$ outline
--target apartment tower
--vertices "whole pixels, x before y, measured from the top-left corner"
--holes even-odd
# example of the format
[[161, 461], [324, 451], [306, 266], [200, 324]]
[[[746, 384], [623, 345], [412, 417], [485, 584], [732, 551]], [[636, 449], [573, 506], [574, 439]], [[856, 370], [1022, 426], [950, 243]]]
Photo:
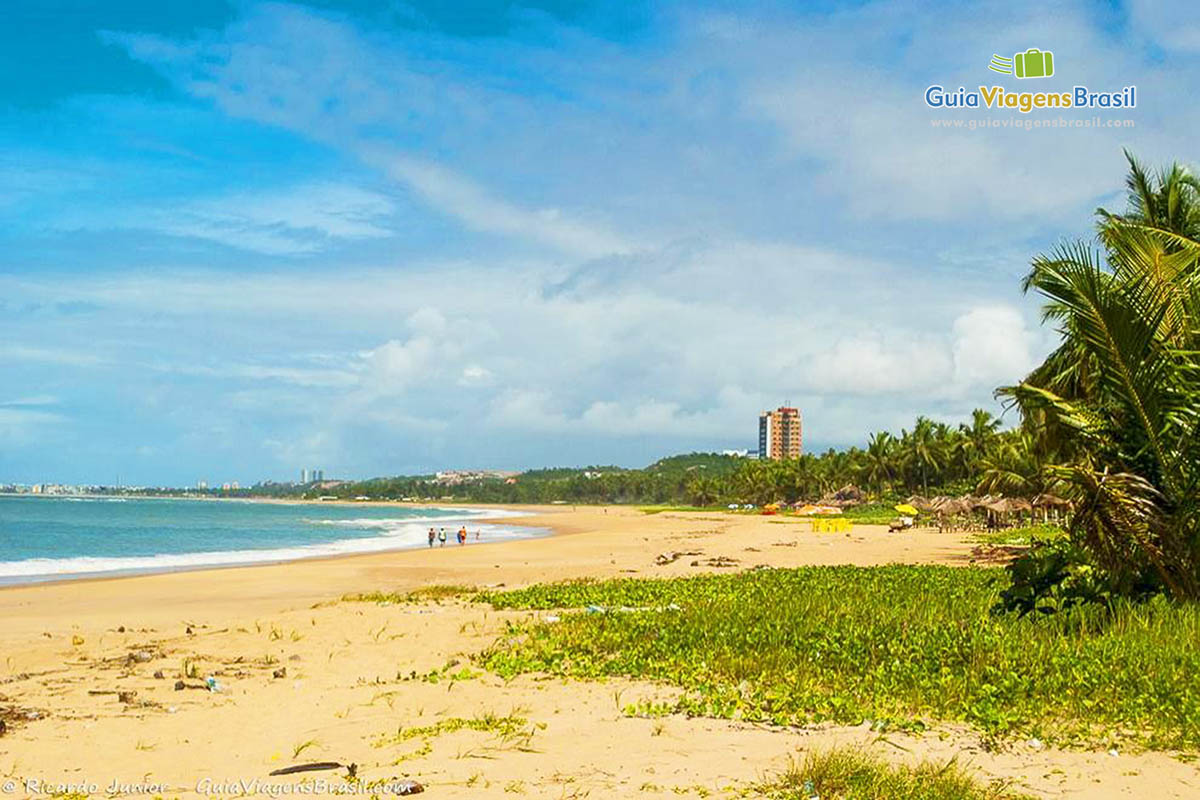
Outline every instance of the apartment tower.
[[766, 411], [761, 414], [759, 420], [759, 458], [777, 460], [798, 458], [802, 452], [802, 422], [799, 409], [791, 407], [780, 407], [773, 411]]

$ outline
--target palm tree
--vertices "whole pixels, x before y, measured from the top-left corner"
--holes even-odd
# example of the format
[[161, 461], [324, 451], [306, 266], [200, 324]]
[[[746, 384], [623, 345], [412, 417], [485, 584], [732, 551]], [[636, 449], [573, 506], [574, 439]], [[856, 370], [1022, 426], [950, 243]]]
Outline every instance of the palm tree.
[[1065, 245], [1035, 259], [1024, 286], [1044, 296], [1043, 318], [1058, 325], [1063, 344], [1022, 383], [999, 391], [1017, 404], [1036, 447], [1056, 460], [1053, 470], [1078, 502], [1071, 526], [1074, 537], [1092, 552], [1101, 566], [1127, 588], [1151, 573], [1175, 597], [1200, 598], [1200, 381], [1200, 186], [1186, 170], [1175, 165], [1153, 177], [1130, 157], [1129, 212], [1122, 216], [1099, 210], [1101, 253], [1080, 243]]
[[879, 432], [872, 435], [863, 456], [863, 467], [862, 474], [867, 484], [875, 489], [877, 494], [882, 495], [885, 488], [893, 479], [895, 472], [894, 450], [896, 441], [889, 432]]
[[708, 477], [702, 476], [689, 479], [687, 486], [687, 492], [695, 506], [710, 506], [717, 500], [718, 490], [716, 481]]
[[776, 489], [776, 485], [774, 477], [774, 461], [749, 460], [742, 465], [735, 477], [735, 482], [738, 494], [742, 501], [763, 504], [773, 500]]
[[902, 431], [901, 447], [906, 462], [920, 475], [923, 492], [928, 494], [928, 473], [938, 469], [941, 462], [941, 454], [935, 424], [928, 418], [921, 416], [917, 418], [912, 432]]
[[959, 465], [965, 475], [972, 474], [974, 465], [986, 458], [994, 443], [1001, 422], [988, 411], [976, 408], [972, 413], [971, 424], [960, 424], [955, 450]]
[[977, 491], [987, 494], [995, 493], [1032, 499], [1040, 494], [1053, 493], [1058, 482], [1053, 471], [1040, 459], [1031, 434], [1021, 431], [994, 447], [989, 454], [978, 462], [980, 473]]

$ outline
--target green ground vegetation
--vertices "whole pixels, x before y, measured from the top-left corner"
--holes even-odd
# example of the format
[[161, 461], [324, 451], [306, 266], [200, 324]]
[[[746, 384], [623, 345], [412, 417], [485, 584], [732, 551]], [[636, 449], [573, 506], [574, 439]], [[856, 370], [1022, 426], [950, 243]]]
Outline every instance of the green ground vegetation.
[[763, 783], [757, 787], [760, 796], [774, 800], [869, 800], [1020, 800], [1029, 796], [1013, 793], [1006, 787], [995, 783], [986, 785], [975, 779], [954, 762], [939, 765], [926, 762], [915, 767], [892, 765], [859, 750], [844, 748], [808, 754], [777, 779]]
[[927, 566], [811, 567], [681, 579], [585, 581], [545, 585], [479, 596], [501, 609], [572, 609], [555, 622], [519, 623], [479, 659], [483, 666], [507, 677], [531, 671], [583, 678], [623, 676], [668, 682], [686, 690], [672, 711], [789, 724], [829, 720], [854, 725], [868, 719], [881, 728], [912, 728], [943, 720], [967, 722], [991, 737], [1028, 736], [1069, 744], [1128, 743], [1159, 747], [1198, 748], [1200, 736], [1200, 609], [1157, 597], [1148, 602], [1082, 606], [1050, 617], [992, 613], [1008, 578], [1002, 570]]
[[1059, 526], [1047, 524], [1035, 525], [976, 532], [971, 536], [974, 540], [984, 544], [1001, 545], [1016, 545], [1029, 546], [1054, 543], [1067, 538], [1067, 532]]
[[344, 595], [341, 599], [348, 602], [364, 602], [400, 604], [405, 603], [438, 602], [445, 600], [450, 600], [474, 594], [477, 590], [473, 587], [456, 584], [432, 584], [404, 592], [389, 592], [377, 591]]

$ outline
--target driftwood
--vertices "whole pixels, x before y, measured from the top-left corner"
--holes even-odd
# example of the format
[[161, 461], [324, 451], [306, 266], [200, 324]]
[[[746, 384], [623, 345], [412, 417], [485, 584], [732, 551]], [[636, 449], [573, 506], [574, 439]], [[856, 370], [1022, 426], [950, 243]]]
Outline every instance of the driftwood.
[[[298, 764], [278, 769], [269, 773], [270, 776], [281, 776], [316, 771], [335, 770], [345, 768], [349, 779], [355, 778], [357, 773], [357, 765], [353, 763], [346, 765], [335, 762], [310, 762], [312, 763]], [[401, 796], [413, 795], [425, 792], [423, 785], [413, 780], [404, 780], [392, 784], [388, 787], [390, 794]]]
[[347, 770], [349, 775], [353, 777], [357, 770], [357, 764], [343, 765], [338, 762], [311, 762], [309, 763], [293, 765], [275, 770], [269, 773], [270, 776], [279, 776], [314, 771], [320, 771], [341, 769], [344, 765]]

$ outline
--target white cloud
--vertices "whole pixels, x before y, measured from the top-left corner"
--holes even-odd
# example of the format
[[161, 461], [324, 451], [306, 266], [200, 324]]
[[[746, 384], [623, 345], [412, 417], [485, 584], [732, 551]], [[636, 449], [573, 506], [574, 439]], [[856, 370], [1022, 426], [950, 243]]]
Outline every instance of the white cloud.
[[944, 342], [934, 337], [916, 338], [890, 331], [839, 340], [816, 354], [806, 369], [809, 385], [817, 392], [838, 395], [879, 395], [923, 391], [940, 391], [951, 370], [950, 355]]
[[23, 344], [15, 342], [0, 344], [0, 362], [9, 361], [20, 361], [80, 367], [89, 367], [103, 365], [106, 359], [89, 351], [88, 342], [79, 342], [77, 348], [65, 348], [49, 347], [37, 344]]
[[179, 364], [166, 362], [157, 362], [150, 365], [151, 369], [180, 374], [220, 378], [234, 378], [255, 381], [279, 382], [296, 386], [314, 388], [347, 388], [358, 384], [357, 374], [348, 369], [300, 367], [281, 364], [245, 364], [227, 363], [216, 366], [209, 366], [190, 363]]
[[14, 399], [4, 401], [0, 401], [0, 407], [17, 408], [49, 406], [59, 405], [59, 398], [53, 395], [42, 394], [19, 397]]
[[466, 387], [481, 387], [490, 385], [493, 381], [494, 377], [493, 373], [487, 368], [477, 364], [467, 364], [462, 370], [458, 381], [458, 385]]
[[318, 252], [339, 241], [385, 238], [394, 235], [387, 221], [394, 212], [394, 203], [385, 195], [349, 185], [318, 181], [284, 188], [254, 192], [233, 192], [220, 197], [183, 201], [167, 207], [106, 209], [65, 215], [56, 223], [58, 228], [72, 230], [83, 229], [132, 228], [157, 231], [175, 236], [201, 239], [244, 250], [270, 255], [300, 255]]
[[1037, 359], [1034, 354], [1035, 336], [1026, 326], [1025, 321], [1017, 310], [1010, 307], [997, 306], [972, 309], [955, 320], [953, 326], [954, 343], [953, 347], [954, 377], [957, 384], [969, 387], [991, 387], [1020, 380], [1036, 365]]
[[373, 161], [383, 164], [390, 175], [409, 185], [434, 208], [458, 218], [473, 230], [514, 237], [543, 244], [576, 256], [593, 257], [629, 252], [631, 244], [622, 237], [599, 226], [575, 220], [558, 208], [526, 209], [493, 196], [479, 185], [435, 164], [398, 156], [386, 156], [375, 153], [370, 156]]
[[[168, 330], [171, 357], [185, 373], [237, 380], [236, 406], [248, 415], [263, 415], [284, 408], [341, 441], [339, 431], [368, 421], [386, 430], [435, 433], [457, 423], [474, 429], [609, 438], [652, 436], [723, 446], [745, 440], [759, 410], [790, 400], [804, 407], [811, 441], [865, 435], [867, 425], [879, 424], [879, 398], [885, 396], [888, 423], [952, 403], [956, 409], [990, 404], [994, 386], [1022, 377], [1038, 347], [1015, 306], [979, 306], [966, 297], [913, 315], [906, 304], [887, 307], [888, 282], [847, 292], [844, 279], [873, 267], [838, 255], [783, 247], [721, 247], [674, 252], [665, 271], [647, 261], [640, 280], [621, 280], [600, 291], [545, 292], [555, 268], [528, 263], [522, 271], [432, 264], [420, 270], [233, 276], [215, 282], [211, 276], [180, 274], [75, 281], [68, 297], [102, 307], [97, 324], [117, 323], [110, 335], [146, 343], [124, 363], [170, 366], [138, 320], [151, 319], [156, 331]], [[235, 341], [271, 320], [276, 357], [214, 364], [203, 339], [215, 320]], [[42, 290], [62, 296], [63, 288], [23, 281], [17, 290], [33, 301]], [[812, 288], [764, 300], [761, 286], [791, 286]], [[322, 331], [320, 357], [311, 354], [313, 330]], [[166, 313], [156, 280], [172, 289]], [[922, 293], [910, 283], [901, 295]]]

